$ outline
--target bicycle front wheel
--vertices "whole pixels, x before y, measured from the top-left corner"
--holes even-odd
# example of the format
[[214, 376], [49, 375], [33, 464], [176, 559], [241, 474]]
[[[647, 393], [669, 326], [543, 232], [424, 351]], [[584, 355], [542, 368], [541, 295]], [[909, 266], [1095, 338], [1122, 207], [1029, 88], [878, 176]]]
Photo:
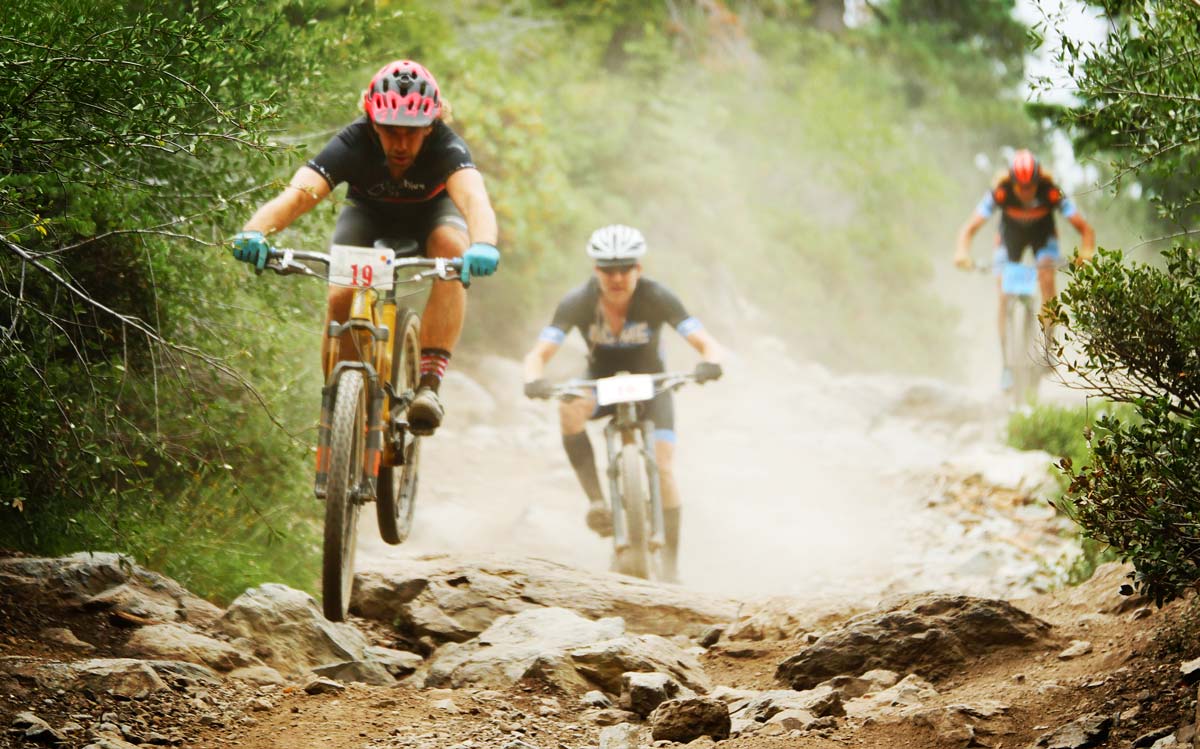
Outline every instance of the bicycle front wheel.
[[[402, 466], [381, 465], [378, 475], [376, 505], [377, 518], [380, 535], [385, 542], [395, 545], [405, 541], [412, 528], [417, 487], [420, 439], [410, 433], [401, 435], [403, 442], [398, 446], [402, 453]], [[392, 387], [397, 394], [416, 392], [420, 374], [419, 316], [411, 310], [400, 308], [397, 312], [395, 344], [392, 360]]]
[[632, 576], [648, 579], [651, 573], [651, 556], [649, 547], [650, 529], [649, 494], [647, 489], [646, 474], [643, 458], [637, 445], [624, 445], [620, 454], [620, 475], [621, 499], [629, 543], [628, 547], [617, 552], [617, 571]]
[[357, 491], [362, 475], [367, 433], [367, 395], [362, 374], [359, 370], [345, 370], [338, 379], [330, 432], [329, 471], [325, 497], [326, 507], [324, 535], [322, 582], [323, 611], [328, 620], [343, 621], [348, 610], [353, 580], [358, 516], [361, 503]]
[[1034, 302], [1031, 297], [1010, 297], [1007, 334], [1008, 350], [1007, 354], [1012, 378], [1012, 394], [1015, 406], [1023, 406], [1035, 399], [1041, 372], [1041, 358], [1045, 356], [1040, 346], [1039, 325]]

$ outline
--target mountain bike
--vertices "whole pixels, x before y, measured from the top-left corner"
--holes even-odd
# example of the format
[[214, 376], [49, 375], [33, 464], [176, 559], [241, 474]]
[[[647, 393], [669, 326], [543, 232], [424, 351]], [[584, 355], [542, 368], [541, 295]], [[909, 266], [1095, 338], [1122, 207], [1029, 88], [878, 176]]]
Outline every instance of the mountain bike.
[[[412, 527], [417, 486], [420, 437], [410, 431], [406, 412], [415, 395], [420, 373], [419, 315], [397, 301], [396, 286], [434, 279], [457, 280], [461, 259], [404, 257], [417, 251], [417, 243], [389, 244], [384, 242], [369, 248], [334, 244], [328, 253], [284, 249], [272, 250], [266, 267], [282, 275], [305, 275], [325, 280], [330, 286], [353, 288], [349, 319], [344, 322], [331, 321], [326, 332], [330, 341], [319, 423], [314, 492], [325, 504], [322, 574], [323, 613], [330, 621], [342, 621], [347, 613], [353, 580], [358, 516], [362, 505], [374, 500], [381, 538], [391, 545], [405, 541]], [[341, 335], [350, 332], [357, 358], [339, 362]], [[324, 274], [305, 263], [324, 265]]]
[[588, 380], [573, 380], [551, 387], [549, 396], [565, 400], [581, 397], [594, 397], [599, 407], [613, 406], [615, 411], [604, 427], [613, 529], [614, 571], [646, 579], [664, 579], [662, 554], [665, 547], [665, 537], [660, 485], [655, 449], [655, 424], [642, 414], [639, 405], [665, 392], [671, 392], [696, 379], [693, 373], [635, 374], [621, 373], [611, 377]]

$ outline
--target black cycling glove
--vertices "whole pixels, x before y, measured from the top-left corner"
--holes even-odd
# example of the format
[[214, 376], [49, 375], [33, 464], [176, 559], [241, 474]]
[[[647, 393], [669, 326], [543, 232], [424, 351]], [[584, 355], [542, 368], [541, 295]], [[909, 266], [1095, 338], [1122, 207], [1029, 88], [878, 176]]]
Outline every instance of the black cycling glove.
[[545, 379], [539, 378], [524, 384], [524, 393], [526, 397], [533, 399], [543, 399], [552, 397], [554, 393], [552, 385]]
[[696, 366], [694, 373], [697, 382], [702, 383], [718, 379], [722, 376], [723, 372], [721, 365], [715, 362], [701, 361]]

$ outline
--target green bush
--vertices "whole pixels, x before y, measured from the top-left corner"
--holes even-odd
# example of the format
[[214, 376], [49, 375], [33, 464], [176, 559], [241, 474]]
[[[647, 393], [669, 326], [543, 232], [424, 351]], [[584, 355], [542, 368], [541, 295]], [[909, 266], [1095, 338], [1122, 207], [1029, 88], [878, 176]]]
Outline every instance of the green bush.
[[[293, 368], [280, 358], [290, 347], [294, 297], [257, 286], [217, 242], [231, 216], [247, 212], [255, 183], [244, 176], [251, 153], [271, 159], [270, 128], [283, 101], [273, 71], [285, 69], [300, 80], [311, 74], [307, 25], [280, 23], [279, 12], [303, 3], [216, 0], [154, 7], [103, 0], [67, 0], [52, 4], [15, 0], [0, 17], [0, 242], [0, 394], [0, 430], [8, 440], [0, 461], [0, 545], [51, 554], [87, 549], [121, 550], [188, 583], [202, 594], [225, 598], [264, 576], [311, 588], [319, 523], [305, 479], [309, 468], [306, 441], [291, 438], [314, 420], [289, 414]], [[267, 385], [262, 394], [246, 388], [251, 381]]]
[[1105, 402], [1092, 405], [1074, 407], [1051, 404], [1039, 404], [1030, 409], [1017, 410], [1010, 415], [1007, 426], [1007, 443], [1012, 447], [1023, 450], [1041, 450], [1059, 458], [1068, 458], [1077, 469], [1089, 464], [1091, 454], [1089, 439], [1094, 423], [1105, 415], [1119, 415], [1127, 419], [1132, 413], [1131, 407]]
[[1200, 262], [1193, 251], [1178, 247], [1164, 254], [1166, 266], [1127, 262], [1120, 252], [1101, 251], [1096, 261], [1074, 271], [1074, 280], [1053, 308], [1066, 330], [1066, 344], [1082, 352], [1080, 360], [1067, 362], [1071, 372], [1109, 398], [1128, 402], [1134, 415], [1108, 415], [1097, 422], [1092, 444], [1093, 456], [1087, 465], [1064, 459], [1061, 471], [1071, 480], [1060, 507], [1080, 525], [1085, 536], [1111, 546], [1134, 565], [1136, 587], [1160, 603], [1174, 597], [1200, 577], [1200, 537], [1195, 530], [1200, 511], [1200, 477], [1194, 469], [1200, 456], [1200, 277]]

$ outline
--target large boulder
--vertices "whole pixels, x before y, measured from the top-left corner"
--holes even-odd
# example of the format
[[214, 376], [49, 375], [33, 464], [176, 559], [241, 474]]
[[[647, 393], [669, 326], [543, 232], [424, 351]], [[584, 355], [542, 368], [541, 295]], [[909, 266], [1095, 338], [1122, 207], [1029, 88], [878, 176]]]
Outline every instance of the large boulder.
[[620, 701], [621, 707], [644, 717], [648, 716], [656, 707], [664, 701], [680, 696], [681, 688], [677, 681], [668, 675], [660, 673], [629, 672], [622, 675]]
[[319, 677], [323, 677], [340, 682], [355, 682], [381, 686], [390, 686], [395, 684], [395, 677], [383, 664], [373, 661], [347, 661], [313, 668], [313, 673]]
[[823, 686], [804, 691], [784, 690], [771, 690], [758, 693], [747, 700], [731, 705], [730, 712], [735, 718], [764, 722], [769, 721], [778, 714], [787, 711], [803, 711], [809, 713], [815, 717], [838, 716], [845, 714], [840, 693], [827, 686]]
[[456, 688], [471, 685], [493, 688], [510, 687], [525, 678], [541, 678], [569, 691], [585, 691], [586, 684], [566, 659], [566, 652], [572, 648], [618, 637], [625, 630], [621, 619], [613, 618], [591, 621], [570, 610], [558, 608], [543, 608], [500, 617], [486, 630], [469, 643], [451, 643], [440, 649], [431, 662], [425, 684], [430, 687], [446, 686]]
[[331, 622], [325, 619], [319, 606], [310, 595], [280, 584], [266, 584], [246, 591], [233, 601], [217, 625], [218, 630], [233, 639], [236, 646], [247, 645], [254, 654], [281, 673], [295, 675], [305, 673], [315, 667], [337, 663], [362, 660], [368, 643], [364, 635], [352, 625]]
[[241, 668], [262, 665], [261, 661], [228, 643], [200, 633], [185, 625], [165, 623], [138, 628], [132, 635], [125, 645], [127, 653], [133, 657], [175, 660], [203, 664], [219, 671], [226, 672]]
[[389, 571], [364, 571], [357, 575], [351, 605], [353, 613], [390, 624], [397, 621], [404, 632], [416, 638], [427, 636], [438, 642], [466, 642], [485, 630], [500, 617], [539, 607], [568, 608], [590, 619], [621, 617], [630, 631], [658, 634], [699, 633], [708, 625], [734, 620], [739, 610], [735, 601], [607, 573], [588, 572], [545, 560], [507, 558], [491, 555], [468, 558], [432, 555], [405, 561], [388, 560]]
[[650, 716], [651, 736], [656, 741], [664, 740], [684, 743], [688, 743], [704, 735], [719, 740], [730, 738], [731, 721], [728, 709], [723, 702], [709, 697], [690, 697], [671, 700], [661, 703]]
[[93, 659], [69, 663], [45, 662], [30, 658], [12, 657], [0, 657], [0, 675], [50, 691], [61, 690], [73, 691], [84, 690], [96, 694], [110, 694], [129, 699], [140, 699], [169, 687], [163, 677], [172, 679], [186, 675], [202, 675], [215, 682], [215, 674], [194, 664], [178, 664], [168, 661], [145, 661], [133, 659]]
[[932, 684], [913, 674], [909, 674], [905, 678], [885, 689], [846, 702], [843, 707], [847, 715], [858, 718], [870, 718], [886, 722], [892, 722], [923, 708], [928, 703], [938, 697], [938, 693]]
[[1005, 602], [961, 596], [931, 594], [902, 599], [851, 620], [842, 627], [823, 636], [815, 643], [782, 662], [775, 673], [777, 678], [797, 690], [809, 689], [834, 676], [859, 674], [872, 669], [885, 669], [936, 680], [951, 674], [970, 659], [998, 648], [1037, 645], [1049, 635], [1050, 625]]
[[712, 684], [697, 659], [665, 638], [655, 635], [634, 635], [615, 638], [571, 649], [568, 654], [575, 669], [589, 681], [607, 693], [620, 694], [622, 675], [627, 672], [656, 672], [670, 675], [680, 684], [694, 692], [704, 694], [712, 689]]
[[0, 558], [0, 596], [19, 598], [33, 605], [52, 607], [80, 607], [111, 610], [145, 620], [168, 622], [187, 622], [202, 626], [210, 624], [221, 615], [219, 608], [189, 592], [171, 579], [139, 567], [130, 558], [114, 553], [81, 552], [60, 558]]

